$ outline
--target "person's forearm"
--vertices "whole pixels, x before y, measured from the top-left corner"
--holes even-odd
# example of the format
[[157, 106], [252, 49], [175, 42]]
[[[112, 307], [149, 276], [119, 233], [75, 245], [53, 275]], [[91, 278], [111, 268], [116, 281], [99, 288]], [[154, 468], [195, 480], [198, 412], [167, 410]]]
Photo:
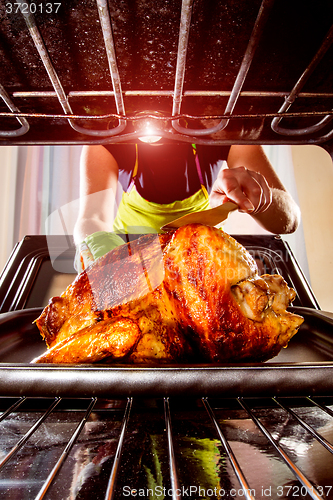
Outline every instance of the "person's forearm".
[[75, 225], [74, 230], [74, 241], [76, 245], [80, 244], [86, 237], [90, 235], [99, 231], [112, 231], [112, 227], [110, 227], [110, 224], [98, 218], [90, 218], [88, 219], [79, 219]]
[[82, 150], [80, 164], [80, 202], [79, 215], [74, 228], [74, 241], [77, 246], [88, 236], [97, 232], [102, 231], [111, 232], [113, 226], [118, 177], [118, 166], [116, 161], [110, 153], [102, 145], [96, 145], [92, 146], [84, 146]]
[[272, 202], [267, 210], [257, 215], [254, 214], [253, 217], [263, 228], [275, 234], [288, 234], [294, 232], [297, 228], [300, 222], [300, 209], [288, 192], [274, 188], [272, 190]]

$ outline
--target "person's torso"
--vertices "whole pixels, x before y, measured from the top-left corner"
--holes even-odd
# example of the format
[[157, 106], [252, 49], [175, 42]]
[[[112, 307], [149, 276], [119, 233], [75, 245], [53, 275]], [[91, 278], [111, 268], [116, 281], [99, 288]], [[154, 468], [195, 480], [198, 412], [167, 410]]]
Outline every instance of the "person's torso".
[[[135, 144], [130, 145], [120, 144], [105, 146], [115, 158], [119, 167], [119, 180], [124, 190], [127, 191], [132, 178], [135, 163], [138, 159], [138, 170], [135, 179], [135, 185], [138, 192], [143, 198], [151, 202], [165, 204], [188, 198], [201, 189], [200, 175], [196, 163], [192, 145], [186, 143], [173, 145], [169, 144], [155, 145], [139, 143], [136, 150]], [[209, 194], [223, 163], [227, 158], [230, 146], [204, 146], [198, 145], [196, 149], [203, 183]]]

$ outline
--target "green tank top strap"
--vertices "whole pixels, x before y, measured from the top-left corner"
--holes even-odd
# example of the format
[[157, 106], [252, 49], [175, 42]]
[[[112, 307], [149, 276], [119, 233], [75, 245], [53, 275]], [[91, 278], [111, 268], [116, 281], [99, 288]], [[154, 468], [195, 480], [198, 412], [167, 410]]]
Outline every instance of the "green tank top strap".
[[196, 146], [195, 144], [192, 144], [192, 149], [195, 159], [195, 163], [199, 180], [200, 182], [201, 188], [206, 198], [209, 199], [209, 195], [205, 186], [203, 180], [202, 172], [198, 156]]

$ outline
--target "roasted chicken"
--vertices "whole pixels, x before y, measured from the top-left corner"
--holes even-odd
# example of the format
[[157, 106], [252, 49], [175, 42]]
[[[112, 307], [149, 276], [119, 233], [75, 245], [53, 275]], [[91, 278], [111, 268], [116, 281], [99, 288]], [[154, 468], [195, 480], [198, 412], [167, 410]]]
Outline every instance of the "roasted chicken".
[[255, 261], [242, 245], [220, 229], [198, 224], [192, 224], [162, 235], [146, 235], [130, 243], [118, 247], [99, 259], [77, 277], [61, 296], [52, 298], [36, 323], [49, 349], [33, 362], [42, 363], [92, 363], [97, 361], [130, 363], [173, 362], [226, 362], [249, 361], [260, 362], [274, 357], [298, 330], [303, 318], [285, 310], [295, 297], [295, 293], [279, 275], [259, 275]]

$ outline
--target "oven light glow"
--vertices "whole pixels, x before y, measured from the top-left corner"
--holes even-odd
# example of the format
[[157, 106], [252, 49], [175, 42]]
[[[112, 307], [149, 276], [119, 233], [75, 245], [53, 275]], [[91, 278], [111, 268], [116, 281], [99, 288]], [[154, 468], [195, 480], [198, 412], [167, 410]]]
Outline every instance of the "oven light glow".
[[[139, 140], [146, 143], [154, 143], [159, 141], [162, 137], [163, 136], [156, 135], [159, 131], [154, 127], [150, 121], [146, 121], [144, 125], [140, 131], [140, 134]], [[141, 135], [142, 132], [143, 135]]]

